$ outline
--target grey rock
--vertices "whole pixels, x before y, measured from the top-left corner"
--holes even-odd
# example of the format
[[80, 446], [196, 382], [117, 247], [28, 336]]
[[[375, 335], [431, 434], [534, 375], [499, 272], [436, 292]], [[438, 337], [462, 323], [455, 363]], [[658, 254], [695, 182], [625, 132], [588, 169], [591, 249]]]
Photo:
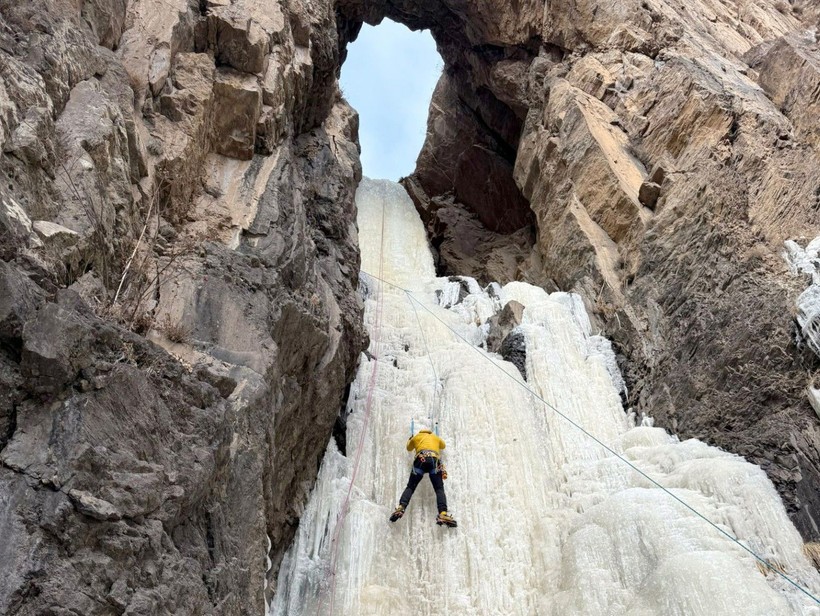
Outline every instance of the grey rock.
[[512, 363], [518, 370], [525, 381], [527, 380], [526, 365], [526, 357], [527, 353], [526, 340], [523, 332], [517, 331], [513, 331], [503, 339], [500, 349], [500, 353], [503, 359]]
[[0, 261], [0, 452], [3, 449], [16, 428], [17, 418], [17, 408], [25, 396], [22, 377], [16, 367], [21, 352], [23, 330], [26, 323], [35, 317], [37, 310], [45, 300], [45, 293], [12, 265]]
[[102, 499], [97, 498], [85, 491], [73, 489], [68, 492], [68, 496], [74, 504], [78, 511], [82, 514], [100, 521], [115, 521], [121, 519], [121, 514], [112, 504]]
[[23, 344], [20, 368], [22, 374], [26, 379], [27, 386], [33, 393], [44, 394], [57, 394], [76, 377], [80, 370], [91, 365], [91, 359], [89, 355], [90, 333], [81, 316], [74, 312], [50, 303], [43, 307], [34, 319], [26, 323], [23, 332]]
[[8, 236], [17, 243], [27, 245], [30, 241], [33, 229], [31, 220], [23, 208], [11, 196], [3, 197], [0, 201], [0, 224], [5, 230]]
[[7, 342], [21, 339], [24, 325], [34, 317], [38, 308], [45, 301], [45, 293], [16, 268], [8, 263], [0, 261], [0, 339]]
[[494, 315], [488, 320], [489, 326], [489, 332], [487, 338], [487, 349], [492, 352], [500, 353], [503, 342], [514, 329], [522, 323], [524, 306], [515, 300], [510, 300], [504, 306], [500, 312]]

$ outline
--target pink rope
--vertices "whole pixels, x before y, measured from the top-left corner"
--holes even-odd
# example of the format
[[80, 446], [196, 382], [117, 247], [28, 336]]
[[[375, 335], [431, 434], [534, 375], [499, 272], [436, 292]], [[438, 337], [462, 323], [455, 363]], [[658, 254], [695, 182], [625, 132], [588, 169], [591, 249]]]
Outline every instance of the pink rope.
[[[339, 537], [347, 516], [352, 492], [358, 472], [366, 434], [370, 419], [375, 388], [379, 365], [379, 359], [378, 352], [380, 341], [384, 299], [384, 285], [380, 283], [380, 292], [377, 300], [376, 317], [374, 323], [374, 337], [373, 341], [374, 355], [374, 366], [367, 384], [368, 392], [365, 406], [363, 423], [355, 457], [353, 470], [349, 486], [339, 514], [332, 539], [330, 568], [324, 579], [326, 584], [328, 574], [331, 578], [330, 599], [330, 608], [329, 615], [333, 616], [335, 597], [337, 560]], [[384, 243], [385, 219], [383, 201], [382, 211], [379, 274], [379, 278], [383, 278]], [[317, 607], [317, 616], [318, 616], [324, 603], [322, 598]]]

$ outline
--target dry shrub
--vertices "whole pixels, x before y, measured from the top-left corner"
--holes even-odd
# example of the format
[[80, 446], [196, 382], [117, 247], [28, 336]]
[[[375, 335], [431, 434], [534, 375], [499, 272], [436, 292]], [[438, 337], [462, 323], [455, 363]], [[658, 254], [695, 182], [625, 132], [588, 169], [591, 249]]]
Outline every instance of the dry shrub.
[[757, 559], [756, 564], [759, 571], [765, 576], [767, 576], [775, 572], [786, 575], [786, 571], [785, 566], [781, 563], [777, 561], [773, 560], [767, 560], [767, 565]]
[[806, 556], [816, 569], [820, 570], [820, 543], [816, 542], [810, 542], [804, 544], [803, 549], [804, 555]]
[[154, 320], [153, 316], [147, 313], [139, 314], [133, 319], [132, 328], [134, 332], [141, 335], [145, 335], [154, 325]]
[[169, 314], [166, 314], [164, 318], [160, 323], [158, 327], [159, 331], [163, 333], [171, 342], [183, 344], [189, 341], [192, 333], [190, 328], [179, 322], [173, 322]]

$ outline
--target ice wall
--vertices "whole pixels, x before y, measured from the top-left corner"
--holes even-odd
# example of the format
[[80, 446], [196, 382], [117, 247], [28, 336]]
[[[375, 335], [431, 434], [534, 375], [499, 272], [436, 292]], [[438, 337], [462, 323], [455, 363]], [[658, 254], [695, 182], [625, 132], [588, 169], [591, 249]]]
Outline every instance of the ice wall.
[[[459, 301], [459, 283], [436, 278], [422, 225], [402, 188], [390, 182], [364, 180], [357, 195], [363, 269], [407, 289], [432, 312], [418, 307], [418, 317], [429, 347], [429, 358], [407, 293], [363, 274], [372, 354], [379, 362], [370, 416], [349, 508], [335, 541], [337, 519], [348, 490], [375, 360], [364, 355], [348, 406], [348, 457], [342, 456], [331, 441], [296, 538], [280, 569], [272, 614], [461, 615], [738, 615], [820, 614], [817, 604], [779, 576], [761, 571], [753, 557], [570, 424], [524, 388], [518, 371], [499, 357], [474, 348], [444, 326], [438, 318], [475, 346], [486, 337], [486, 319], [512, 298], [526, 305], [521, 329], [526, 338], [528, 387], [729, 533], [737, 537], [814, 593], [820, 592], [820, 579], [802, 555], [802, 544], [770, 482], [757, 466], [695, 440], [681, 442], [656, 427], [637, 425], [623, 412], [613, 374], [614, 358], [606, 340], [593, 335], [581, 300], [572, 294], [552, 293], [519, 282], [483, 291], [470, 280], [470, 294]], [[429, 417], [435, 390], [449, 478], [445, 483], [451, 510], [461, 525], [455, 530], [436, 526], [434, 495], [427, 479], [420, 485], [404, 518], [392, 525], [387, 520], [407, 480], [412, 456], [403, 449], [414, 418], [417, 429]], [[380, 332], [373, 331], [379, 298], [384, 302]], [[335, 553], [335, 579], [329, 564]]]

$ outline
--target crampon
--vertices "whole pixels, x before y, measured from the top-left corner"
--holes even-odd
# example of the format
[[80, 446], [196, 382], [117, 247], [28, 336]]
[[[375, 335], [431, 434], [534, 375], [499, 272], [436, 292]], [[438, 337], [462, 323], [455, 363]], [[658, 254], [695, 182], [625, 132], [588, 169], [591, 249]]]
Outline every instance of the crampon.
[[453, 517], [446, 512], [441, 512], [438, 516], [436, 520], [436, 525], [444, 525], [450, 527], [457, 527], [457, 523]]
[[401, 518], [405, 512], [405, 508], [400, 504], [396, 509], [391, 515], [389, 519], [390, 522], [394, 522]]

